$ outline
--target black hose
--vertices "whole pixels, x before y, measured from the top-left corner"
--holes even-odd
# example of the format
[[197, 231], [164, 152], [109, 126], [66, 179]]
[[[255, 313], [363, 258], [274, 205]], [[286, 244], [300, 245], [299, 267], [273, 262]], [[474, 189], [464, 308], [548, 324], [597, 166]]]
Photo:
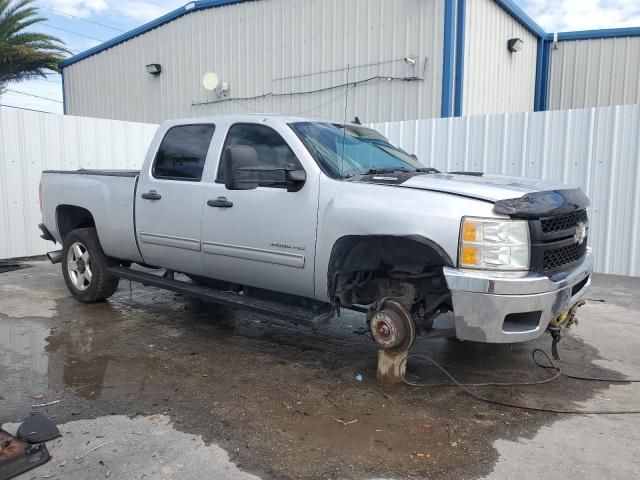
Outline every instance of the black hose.
[[[450, 379], [453, 384], [427, 384], [415, 382], [407, 379], [403, 372], [403, 380], [408, 385], [416, 387], [447, 387], [456, 386], [475, 399], [487, 403], [500, 406], [524, 410], [542, 412], [564, 414], [577, 414], [581, 415], [590, 414], [602, 415], [623, 414], [640, 414], [640, 410], [614, 410], [610, 411], [598, 410], [575, 410], [543, 407], [529, 406], [495, 400], [480, 395], [472, 391], [469, 387], [504, 386], [517, 386], [538, 385], [548, 383], [557, 379], [561, 376], [578, 380], [610, 382], [611, 383], [635, 383], [640, 380], [626, 380], [583, 377], [564, 373], [545, 352], [539, 349], [535, 349], [532, 353], [532, 357], [536, 365], [544, 369], [552, 369], [556, 370], [556, 374], [546, 379], [529, 382], [497, 382], [466, 384], [461, 383], [436, 361], [427, 355], [415, 354], [410, 355], [402, 361], [401, 371], [403, 371], [402, 366], [411, 358], [419, 358], [428, 361], [436, 367]], [[536, 358], [536, 354], [542, 354], [550, 364], [542, 365]]]

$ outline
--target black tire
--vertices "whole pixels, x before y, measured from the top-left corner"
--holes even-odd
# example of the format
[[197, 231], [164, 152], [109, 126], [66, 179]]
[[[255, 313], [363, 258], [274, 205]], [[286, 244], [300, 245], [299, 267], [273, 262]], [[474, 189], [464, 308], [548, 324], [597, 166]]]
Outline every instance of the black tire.
[[[118, 263], [105, 255], [100, 244], [95, 228], [79, 228], [70, 232], [64, 240], [62, 252], [62, 268], [64, 279], [69, 290], [75, 298], [82, 302], [88, 303], [102, 301], [114, 294], [118, 287], [119, 278], [111, 275], [107, 272], [106, 268]], [[88, 254], [85, 259], [84, 253]], [[73, 252], [69, 251], [73, 248]]]

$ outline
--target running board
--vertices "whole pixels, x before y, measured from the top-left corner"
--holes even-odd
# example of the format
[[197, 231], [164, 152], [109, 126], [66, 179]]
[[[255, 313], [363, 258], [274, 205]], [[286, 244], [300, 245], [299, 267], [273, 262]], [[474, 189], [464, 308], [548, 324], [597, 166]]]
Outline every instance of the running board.
[[313, 312], [298, 306], [268, 300], [258, 299], [233, 292], [219, 290], [154, 274], [119, 266], [107, 267], [109, 273], [117, 277], [183, 294], [190, 297], [195, 297], [210, 302], [248, 310], [260, 313], [274, 315], [298, 324], [317, 326], [327, 314]]

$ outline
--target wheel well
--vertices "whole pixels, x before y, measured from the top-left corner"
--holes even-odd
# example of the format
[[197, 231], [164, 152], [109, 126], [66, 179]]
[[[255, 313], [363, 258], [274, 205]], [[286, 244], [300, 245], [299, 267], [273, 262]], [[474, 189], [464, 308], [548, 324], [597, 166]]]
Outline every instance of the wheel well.
[[328, 291], [331, 302], [347, 306], [355, 304], [367, 305], [385, 298], [395, 298], [420, 317], [425, 318], [438, 312], [449, 304], [448, 291], [441, 267], [454, 265], [452, 260], [441, 247], [428, 239], [421, 237], [397, 236], [347, 236], [339, 239], [333, 247], [330, 259], [328, 273]]
[[81, 207], [70, 205], [59, 205], [56, 210], [56, 219], [59, 233], [62, 240], [63, 241], [70, 232], [78, 228], [95, 227], [95, 222], [91, 213], [86, 209]]

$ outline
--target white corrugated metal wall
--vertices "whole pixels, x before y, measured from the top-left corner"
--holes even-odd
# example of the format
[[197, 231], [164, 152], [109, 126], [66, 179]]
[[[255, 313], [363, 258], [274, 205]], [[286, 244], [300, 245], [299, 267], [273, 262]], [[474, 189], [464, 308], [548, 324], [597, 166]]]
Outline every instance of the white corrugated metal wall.
[[39, 238], [40, 232], [37, 226], [41, 219], [38, 201], [38, 186], [42, 170], [51, 169], [101, 168], [106, 169], [135, 169], [140, 167], [157, 127], [153, 125], [12, 110], [0, 109], [0, 259], [43, 254], [54, 245]]
[[548, 109], [564, 109], [597, 106], [632, 104], [640, 103], [640, 37], [625, 37], [559, 41], [556, 48], [552, 48], [548, 89]]
[[373, 125], [401, 147], [417, 155], [424, 164], [445, 171], [477, 171], [557, 180], [581, 187], [591, 199], [590, 216], [590, 241], [595, 253], [595, 268], [598, 272], [640, 276], [640, 105], [572, 110], [511, 114], [384, 123]]
[[[353, 83], [376, 76], [393, 77], [397, 80], [377, 79], [349, 89], [347, 115], [350, 120], [355, 114], [368, 121], [380, 121], [432, 117], [440, 115], [444, 13], [444, 0], [262, 0], [194, 11], [116, 46], [63, 68], [68, 114], [158, 123], [169, 118], [258, 111], [342, 119], [345, 114], [345, 88], [326, 89], [347, 82]], [[202, 79], [207, 70], [216, 72], [221, 80], [230, 83], [230, 99], [220, 101], [216, 93], [203, 90]], [[288, 93], [327, 89], [317, 93], [245, 99], [271, 92]], [[157, 77], [146, 73], [145, 64], [160, 63], [163, 71]], [[408, 66], [402, 59], [412, 55], [418, 60], [415, 67]], [[404, 81], [408, 77], [421, 77], [425, 80]]]
[[[383, 123], [374, 126], [408, 151], [417, 153], [422, 162], [445, 171], [466, 170], [553, 179], [582, 187], [592, 200], [590, 241], [596, 254], [596, 271], [627, 275], [640, 275], [640, 115], [640, 105], [575, 110], [510, 114]], [[0, 109], [0, 258], [43, 254], [52, 244], [42, 241], [36, 226], [40, 220], [37, 187], [42, 169], [108, 168], [139, 168], [157, 126], [151, 125], [14, 111]]]
[[[520, 23], [493, 0], [467, 0], [466, 14], [464, 76], [463, 115], [472, 115], [511, 112], [533, 111], [534, 107], [537, 48], [537, 37], [530, 32]], [[525, 41], [522, 50], [516, 53], [509, 52], [507, 45], [508, 40], [516, 37]]]

